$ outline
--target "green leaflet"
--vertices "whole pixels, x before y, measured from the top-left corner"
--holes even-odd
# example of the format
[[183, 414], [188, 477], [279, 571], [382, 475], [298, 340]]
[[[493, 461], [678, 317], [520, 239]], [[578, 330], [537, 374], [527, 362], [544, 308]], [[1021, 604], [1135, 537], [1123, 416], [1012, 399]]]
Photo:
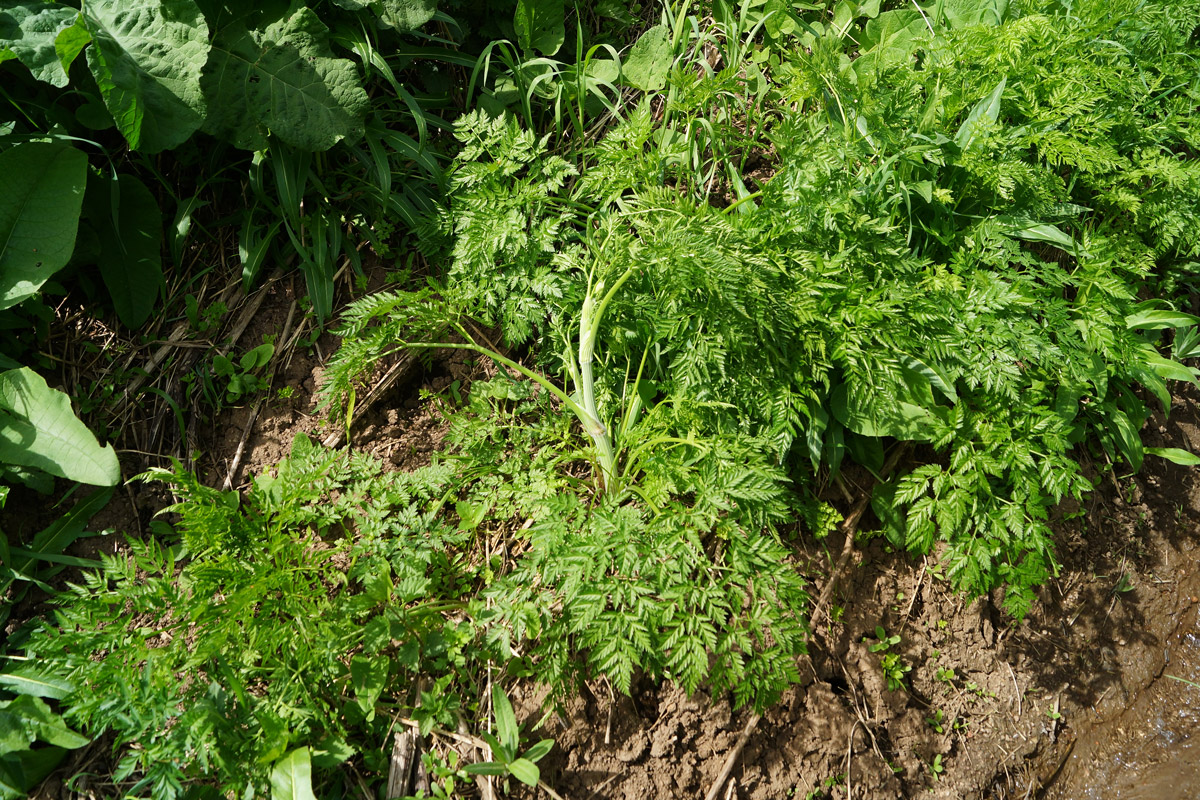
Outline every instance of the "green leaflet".
[[239, 148], [258, 150], [266, 148], [268, 131], [289, 145], [308, 150], [326, 150], [342, 139], [357, 138], [363, 132], [363, 119], [368, 103], [353, 61], [333, 57], [328, 44], [328, 29], [310, 9], [303, 8], [262, 28], [248, 29], [246, 15], [211, 21], [216, 29], [210, 57], [201, 81], [210, 112], [203, 130], [226, 139]]
[[56, 476], [85, 483], [112, 486], [121, 478], [116, 453], [111, 446], [101, 447], [94, 436], [73, 413], [67, 395], [48, 387], [43, 379], [27, 367], [0, 373], [0, 465], [13, 465], [37, 469]]
[[8, 308], [37, 293], [46, 280], [68, 262], [74, 249], [86, 177], [86, 158], [82, 152], [72, 147], [53, 143], [29, 142], [0, 153], [0, 172], [5, 178], [5, 189], [0, 194], [0, 309]]
[[66, 70], [70, 62], [60, 61], [56, 46], [56, 39], [59, 34], [73, 25], [79, 14], [75, 9], [63, 5], [27, 0], [0, 0], [0, 62], [15, 58], [21, 61], [37, 79], [59, 87], [67, 86], [68, 80]]
[[88, 195], [89, 216], [98, 233], [101, 246], [98, 262], [104, 281], [112, 297], [116, 311], [122, 323], [133, 329], [141, 327], [149, 317], [160, 295], [164, 282], [161, 263], [162, 219], [161, 212], [153, 195], [143, 183], [130, 174], [122, 174], [112, 181], [96, 181]]
[[173, 148], [187, 140], [201, 125], [205, 112], [205, 99], [200, 90], [201, 70], [208, 56], [207, 26], [199, 8], [192, 0], [95, 0], [86, 4], [82, 19], [94, 42], [86, 56], [106, 104], [119, 129], [132, 148], [152, 153]]

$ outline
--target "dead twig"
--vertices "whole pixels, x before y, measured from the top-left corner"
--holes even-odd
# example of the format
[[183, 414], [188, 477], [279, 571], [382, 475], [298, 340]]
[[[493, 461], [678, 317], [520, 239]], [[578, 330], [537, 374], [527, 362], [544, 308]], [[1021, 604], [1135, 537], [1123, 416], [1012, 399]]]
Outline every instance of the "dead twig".
[[410, 350], [402, 353], [399, 359], [388, 371], [379, 382], [374, 385], [361, 400], [356, 403], [349, 426], [339, 425], [321, 442], [325, 448], [335, 448], [341, 445], [346, 434], [347, 427], [352, 428], [386, 391], [400, 379], [407, 376], [417, 362], [416, 352]]
[[726, 759], [716, 780], [706, 795], [704, 800], [717, 800], [721, 795], [721, 791], [725, 783], [729, 778], [739, 758], [755, 728], [761, 719], [761, 715], [753, 714], [744, 728], [730, 753]]
[[417, 730], [407, 729], [395, 732], [390, 764], [385, 799], [392, 800], [413, 794], [413, 785], [415, 774], [414, 766], [419, 756], [419, 734]]

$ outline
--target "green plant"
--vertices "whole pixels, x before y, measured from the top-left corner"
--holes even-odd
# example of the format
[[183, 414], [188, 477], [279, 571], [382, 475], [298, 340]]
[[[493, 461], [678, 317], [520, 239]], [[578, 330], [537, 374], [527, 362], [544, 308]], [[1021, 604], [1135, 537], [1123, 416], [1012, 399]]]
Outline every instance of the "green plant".
[[936, 732], [940, 734], [944, 732], [944, 713], [941, 709], [937, 709], [932, 716], [925, 719], [925, 722]]
[[887, 635], [886, 630], [881, 626], [876, 626], [875, 633], [876, 643], [868, 646], [868, 650], [873, 653], [885, 652], [891, 647], [900, 643], [901, 637], [897, 634]]
[[258, 478], [246, 497], [205, 487], [184, 471], [153, 470], [145, 479], [167, 482], [181, 498], [169, 511], [179, 519], [173, 526], [157, 523], [157, 537], [129, 541], [129, 556], [103, 556], [103, 570], [88, 574], [61, 597], [55, 622], [41, 620], [23, 643], [25, 659], [78, 688], [59, 702], [64, 720], [87, 736], [111, 735], [117, 764], [109, 779], [125, 792], [171, 799], [205, 783], [239, 794], [249, 790], [278, 797], [286, 784], [298, 792], [338, 792], [348, 777], [341, 766], [352, 760], [369, 774], [386, 775], [387, 763], [382, 744], [390, 734], [392, 712], [410, 713], [417, 701], [416, 676], [458, 676], [439, 684], [441, 695], [457, 695], [477, 668], [466, 655], [476, 631], [471, 621], [447, 617], [464, 609], [474, 573], [458, 551], [471, 536], [438, 518], [450, 471], [442, 465], [410, 475], [384, 474], [372, 459], [328, 452], [298, 437], [291, 457]]
[[552, 739], [541, 740], [524, 751], [520, 751], [520, 733], [512, 706], [503, 690], [494, 684], [491, 696], [493, 713], [496, 725], [496, 734], [484, 732], [480, 735], [488, 743], [492, 756], [492, 761], [469, 764], [463, 769], [467, 774], [510, 776], [531, 787], [536, 787], [541, 779], [536, 763], [548, 754], [554, 743]]
[[904, 677], [912, 669], [911, 665], [906, 664], [901, 661], [899, 654], [885, 653], [881, 658], [881, 668], [887, 681], [889, 691], [898, 691], [905, 688]]
[[450, 800], [458, 797], [457, 790], [458, 785], [470, 779], [459, 760], [458, 753], [452, 749], [447, 751], [444, 757], [437, 753], [431, 752], [422, 755], [422, 761], [430, 775], [431, 785], [431, 797], [441, 800]]
[[881, 653], [880, 666], [886, 679], [890, 691], [897, 691], [905, 688], [904, 683], [904, 677], [913, 668], [902, 661], [899, 654], [887, 652], [890, 648], [900, 643], [901, 637], [897, 634], [888, 636], [883, 626], [877, 626], [875, 631], [876, 643], [868, 646], [869, 651], [873, 653]]
[[212, 372], [214, 377], [221, 380], [224, 385], [224, 399], [226, 403], [235, 403], [245, 396], [254, 394], [267, 387], [265, 381], [255, 373], [266, 366], [275, 353], [274, 344], [264, 343], [246, 352], [235, 362], [226, 356], [219, 354], [213, 357]]
[[942, 762], [942, 754], [938, 753], [934, 757], [933, 761], [929, 765], [930, 775], [935, 782], [940, 781], [946, 768]]

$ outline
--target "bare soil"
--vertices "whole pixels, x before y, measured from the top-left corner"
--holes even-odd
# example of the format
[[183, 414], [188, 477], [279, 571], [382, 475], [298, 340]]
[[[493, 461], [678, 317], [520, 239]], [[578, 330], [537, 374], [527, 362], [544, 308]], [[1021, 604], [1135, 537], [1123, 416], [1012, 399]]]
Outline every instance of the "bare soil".
[[[1100, 753], [1110, 724], [1160, 677], [1200, 599], [1200, 472], [1150, 457], [1139, 476], [1099, 463], [1090, 466], [1100, 485], [1082, 508], [1067, 504], [1057, 511], [1059, 575], [1043, 587], [1027, 619], [1017, 623], [999, 610], [1000, 595], [969, 600], [951, 591], [932, 558], [914, 559], [891, 550], [882, 539], [859, 539], [833, 591], [830, 616], [815, 631], [801, 666], [802, 680], [759, 719], [748, 709], [733, 709], [728, 699], [685, 695], [677, 687], [642, 681], [630, 697], [615, 696], [605, 681], [593, 682], [544, 722], [544, 733], [558, 744], [542, 763], [543, 780], [563, 798], [857, 798], [864, 800], [1039, 797], [1073, 777], [1068, 759], [1079, 742]], [[197, 466], [210, 484], [241, 486], [286, 455], [297, 432], [322, 440], [334, 433], [314, 408], [323, 363], [337, 342], [326, 334], [311, 349], [297, 349], [278, 367], [264, 400], [225, 410], [206, 423], [196, 420]], [[441, 449], [445, 423], [435, 404], [456, 380], [464, 388], [479, 367], [446, 356], [417, 367], [378, 398], [351, 433], [351, 446], [378, 454], [398, 470], [419, 467]], [[1175, 399], [1169, 419], [1158, 414], [1146, 427], [1147, 444], [1200, 451], [1200, 392], [1190, 388]], [[134, 484], [119, 492], [92, 526], [138, 533], [168, 501], [159, 485]], [[299, 286], [286, 280], [273, 289], [242, 339], [250, 347], [266, 335], [283, 333]], [[844, 545], [836, 532], [823, 546], [797, 544], [814, 568], [814, 596], [823, 586]], [[890, 649], [907, 668], [902, 689], [890, 689], [874, 645], [877, 625], [901, 640]], [[526, 685], [517, 706], [529, 724], [543, 717], [543, 690]], [[81, 541], [82, 555], [113, 548], [119, 537]], [[145, 468], [144, 458], [125, 452], [127, 474]], [[17, 612], [37, 613], [36, 599]]]

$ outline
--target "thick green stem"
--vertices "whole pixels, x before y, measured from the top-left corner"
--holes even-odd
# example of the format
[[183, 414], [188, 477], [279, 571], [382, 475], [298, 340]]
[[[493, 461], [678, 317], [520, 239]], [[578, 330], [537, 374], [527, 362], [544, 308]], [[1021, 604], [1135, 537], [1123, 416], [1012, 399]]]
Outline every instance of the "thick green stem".
[[[476, 352], [514, 370], [538, 384], [555, 396], [575, 415], [595, 445], [601, 468], [602, 487], [607, 491], [615, 474], [615, 458], [610, 438], [604, 425], [594, 413], [594, 399], [590, 409], [581, 405], [545, 377], [494, 351], [470, 341], [466, 343], [405, 343], [402, 347], [414, 349], [461, 349]], [[459, 331], [467, 338], [465, 332]]]
[[588, 430], [597, 451], [604, 491], [613, 490], [617, 475], [616, 455], [611, 434], [603, 422], [596, 403], [593, 368], [595, 343], [604, 312], [616, 293], [634, 273], [634, 268], [630, 266], [618, 279], [597, 305], [594, 299], [594, 294], [604, 290], [604, 282], [600, 281], [590, 288], [584, 300], [580, 318], [580, 337], [578, 359], [579, 393], [587, 416], [596, 423], [595, 428]]

